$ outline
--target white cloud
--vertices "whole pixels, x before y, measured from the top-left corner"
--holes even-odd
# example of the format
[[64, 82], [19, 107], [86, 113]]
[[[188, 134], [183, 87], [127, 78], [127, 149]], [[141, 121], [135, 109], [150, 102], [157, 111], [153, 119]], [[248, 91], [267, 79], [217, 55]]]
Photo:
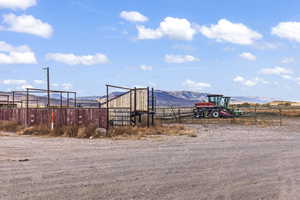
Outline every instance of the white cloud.
[[0, 41], [0, 64], [36, 64], [37, 62], [35, 55], [28, 46], [24, 45], [23, 46], [15, 47], [3, 41]]
[[135, 22], [144, 22], [148, 21], [148, 18], [140, 13], [135, 11], [123, 11], [120, 13], [120, 17], [128, 21]]
[[52, 60], [58, 62], [59, 62], [70, 65], [90, 65], [103, 64], [109, 62], [109, 61], [106, 55], [98, 53], [94, 55], [88, 55], [80, 56], [72, 54], [54, 53], [50, 53], [46, 55], [46, 57], [48, 60]]
[[138, 39], [157, 39], [161, 38], [165, 36], [171, 39], [178, 40], [192, 40], [195, 34], [196, 34], [196, 30], [192, 27], [192, 25], [187, 19], [181, 18], [166, 17], [160, 24], [160, 26], [156, 29], [152, 29], [146, 28], [143, 26], [137, 26], [138, 34]]
[[69, 83], [63, 83], [62, 86], [64, 90], [69, 90], [73, 88], [73, 85]]
[[43, 80], [34, 80], [34, 83], [40, 85], [44, 84], [46, 82]]
[[280, 36], [278, 37], [284, 38], [295, 41], [300, 42], [300, 22], [281, 22], [276, 26], [272, 28], [272, 34], [275, 35]]
[[194, 62], [199, 61], [199, 59], [193, 56], [189, 55], [166, 55], [165, 58], [165, 62], [170, 63], [176, 63], [180, 64], [181, 63]]
[[252, 80], [245, 80], [247, 81], [243, 82], [244, 85], [248, 87], [252, 87], [257, 85], [257, 82]]
[[1, 83], [5, 85], [18, 85], [27, 84], [27, 81], [25, 80], [18, 80], [10, 79], [8, 80], [2, 80]]
[[5, 14], [7, 15], [3, 15], [4, 21], [2, 22], [8, 26], [0, 28], [3, 30], [15, 32], [31, 34], [42, 37], [47, 38], [51, 37], [53, 33], [53, 29], [52, 26], [47, 23], [43, 22], [39, 19], [37, 19], [34, 17], [30, 15], [25, 15], [17, 16], [13, 14]]
[[244, 77], [238, 76], [237, 76], [232, 80], [235, 82], [244, 82], [245, 81]]
[[141, 70], [146, 71], [152, 71], [153, 67], [152, 66], [142, 65], [140, 67]]
[[270, 75], [283, 75], [292, 74], [293, 72], [289, 69], [281, 67], [274, 67], [272, 68], [265, 68], [261, 70], [260, 71], [261, 74]]
[[254, 43], [254, 41], [262, 38], [261, 34], [252, 30], [243, 24], [239, 23], [233, 23], [225, 19], [218, 20], [218, 24], [214, 25], [209, 26], [211, 27], [203, 26], [199, 26], [198, 28], [201, 33], [205, 36], [211, 39], [215, 39], [219, 42], [225, 41], [228, 42], [243, 45], [250, 45]]
[[138, 39], [142, 40], [147, 39], [158, 39], [162, 37], [163, 37], [164, 34], [158, 29], [154, 30], [152, 29], [146, 28], [143, 26], [137, 26], [138, 34]]
[[37, 4], [37, 0], [0, 0], [0, 8], [5, 8], [12, 9], [17, 10], [15, 9], [20, 9], [24, 10], [28, 8], [36, 5]]
[[240, 58], [241, 57], [248, 60], [253, 61], [257, 60], [256, 59], [256, 55], [255, 57], [252, 53], [247, 52], [243, 52], [245, 53], [240, 54]]
[[256, 42], [254, 45], [255, 48], [261, 50], [272, 50], [277, 49], [281, 46], [283, 45], [279, 43], [274, 43], [262, 41], [259, 42]]
[[210, 88], [212, 86], [208, 83], [198, 82], [193, 81], [188, 79], [189, 80], [187, 80], [183, 82], [183, 86], [189, 89], [190, 90], [202, 90], [206, 88]]
[[289, 64], [295, 62], [295, 59], [291, 57], [287, 57], [282, 59], [281, 63], [285, 64]]
[[236, 76], [233, 80], [234, 82], [239, 83], [242, 85], [243, 85], [247, 87], [253, 87], [259, 84], [260, 83], [264, 84], [268, 84], [270, 82], [263, 80], [265, 79], [259, 78], [257, 77], [251, 80], [248, 80], [241, 76]]

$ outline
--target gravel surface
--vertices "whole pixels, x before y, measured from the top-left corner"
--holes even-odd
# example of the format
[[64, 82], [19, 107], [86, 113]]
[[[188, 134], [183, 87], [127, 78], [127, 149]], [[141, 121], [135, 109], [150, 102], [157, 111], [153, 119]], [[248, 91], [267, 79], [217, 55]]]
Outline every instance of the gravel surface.
[[198, 138], [184, 137], [165, 137], [134, 141], [89, 140], [62, 138], [46, 138], [22, 136], [15, 136], [11, 134], [0, 134], [0, 199], [6, 200], [33, 199], [53, 200], [72, 199], [116, 199], [157, 200], [172, 199], [197, 200], [240, 200], [244, 199], [255, 200], [280, 199], [285, 200], [300, 199], [300, 134], [298, 130], [300, 126], [300, 121], [290, 120], [288, 125], [281, 127], [270, 127], [264, 128], [252, 126], [224, 125], [209, 125], [205, 126], [197, 125], [189, 125], [198, 130]]

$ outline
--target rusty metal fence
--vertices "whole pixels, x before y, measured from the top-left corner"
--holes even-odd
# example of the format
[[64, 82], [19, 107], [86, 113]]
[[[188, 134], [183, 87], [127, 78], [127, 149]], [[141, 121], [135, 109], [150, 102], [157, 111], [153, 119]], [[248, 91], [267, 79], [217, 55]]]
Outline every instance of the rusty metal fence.
[[96, 125], [101, 128], [107, 128], [107, 109], [103, 108], [26, 108], [20, 108], [10, 109], [0, 108], [0, 121], [14, 121], [18, 123], [26, 126], [41, 125], [50, 125], [53, 121], [54, 127], [68, 126], [70, 125], [79, 126]]

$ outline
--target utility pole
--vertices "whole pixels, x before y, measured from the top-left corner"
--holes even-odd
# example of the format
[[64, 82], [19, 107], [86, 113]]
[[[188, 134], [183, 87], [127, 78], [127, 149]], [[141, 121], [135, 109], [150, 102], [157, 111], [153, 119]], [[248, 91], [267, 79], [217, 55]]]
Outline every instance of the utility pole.
[[47, 76], [47, 107], [50, 107], [50, 80], [49, 67], [45, 67], [47, 68], [43, 68], [43, 70], [46, 70]]

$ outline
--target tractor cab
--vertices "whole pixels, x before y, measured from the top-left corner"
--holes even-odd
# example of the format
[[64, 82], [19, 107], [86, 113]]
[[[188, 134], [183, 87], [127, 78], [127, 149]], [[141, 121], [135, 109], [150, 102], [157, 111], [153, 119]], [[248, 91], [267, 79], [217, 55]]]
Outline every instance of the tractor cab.
[[223, 97], [224, 101], [224, 106], [223, 107], [227, 109], [229, 109], [229, 105], [231, 100], [231, 97]]
[[216, 107], [222, 107], [224, 103], [223, 95], [208, 95], [207, 98], [208, 96], [208, 101], [209, 103], [213, 103]]
[[195, 105], [197, 108], [210, 107], [210, 108], [215, 107], [225, 107], [225, 105], [227, 101], [224, 97], [223, 95], [217, 95], [213, 94], [211, 95], [207, 95], [208, 101], [206, 102], [200, 102], [195, 104]]

